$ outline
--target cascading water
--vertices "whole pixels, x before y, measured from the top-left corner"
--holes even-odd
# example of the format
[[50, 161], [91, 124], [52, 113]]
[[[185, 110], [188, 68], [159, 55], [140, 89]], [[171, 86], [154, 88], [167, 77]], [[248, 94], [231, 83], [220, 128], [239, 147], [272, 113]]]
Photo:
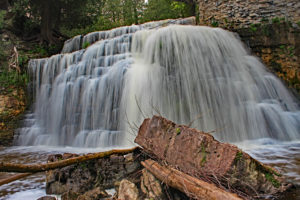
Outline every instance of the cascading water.
[[[154, 114], [159, 114], [178, 123], [188, 124], [192, 122], [192, 126], [198, 129], [206, 131], [214, 131], [215, 137], [223, 141], [233, 142], [251, 139], [267, 137], [282, 140], [300, 139], [300, 114], [298, 106], [282, 83], [274, 76], [266, 71], [261, 63], [247, 52], [240, 41], [231, 33], [221, 29], [215, 28], [175, 25], [157, 28], [171, 22], [164, 22], [121, 28], [110, 31], [92, 33], [84, 37], [78, 36], [67, 42], [63, 50], [63, 54], [53, 56], [47, 59], [32, 60], [28, 66], [34, 76], [36, 101], [33, 114], [29, 115], [27, 121], [31, 122], [20, 130], [18, 141], [20, 145], [37, 145], [95, 147], [102, 147], [131, 144], [134, 136], [129, 133], [136, 129], [132, 126], [140, 125], [145, 116], [149, 117]], [[92, 45], [85, 50], [80, 50], [81, 45], [86, 42]], [[187, 24], [194, 20], [187, 21], [176, 21], [177, 24]]]
[[[249, 54], [234, 34], [218, 28], [187, 26], [173, 26], [155, 30], [147, 30], [138, 32], [134, 35], [132, 49], [134, 57], [134, 62], [127, 72], [121, 111], [126, 111], [129, 121], [139, 125], [146, 115], [159, 114], [177, 123], [190, 124], [197, 129], [212, 133], [217, 139], [228, 142], [236, 142], [250, 139], [265, 138], [272, 138], [280, 140], [291, 140], [300, 138], [300, 116], [299, 107], [282, 83], [273, 75], [267, 72], [265, 68], [257, 58]], [[129, 132], [132, 127], [125, 126], [125, 130]]]

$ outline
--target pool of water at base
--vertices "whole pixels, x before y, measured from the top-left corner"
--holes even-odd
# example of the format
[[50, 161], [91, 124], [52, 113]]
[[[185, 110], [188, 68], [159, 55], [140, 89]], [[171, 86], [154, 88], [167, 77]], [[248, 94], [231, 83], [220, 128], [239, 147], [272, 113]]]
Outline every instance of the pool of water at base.
[[[265, 139], [261, 139], [241, 142], [235, 144], [240, 148], [248, 153], [256, 159], [266, 164], [273, 166], [286, 176], [289, 181], [297, 185], [300, 185], [300, 141], [286, 142], [281, 142], [267, 138]], [[106, 151], [110, 149], [96, 148], [91, 149], [85, 148], [63, 147], [53, 147], [35, 146], [23, 147], [13, 146], [15, 147], [0, 148], [0, 162], [21, 163], [29, 164], [46, 162], [48, 155], [67, 152], [72, 153], [84, 154], [85, 153]], [[45, 190], [45, 173], [38, 173], [8, 184], [0, 186], [0, 200], [23, 200], [25, 199], [34, 200], [46, 195]], [[288, 194], [282, 199], [293, 200], [300, 200], [300, 191], [293, 191], [293, 193]], [[6, 173], [0, 173], [0, 178], [10, 176]], [[125, 147], [113, 147], [116, 149]]]

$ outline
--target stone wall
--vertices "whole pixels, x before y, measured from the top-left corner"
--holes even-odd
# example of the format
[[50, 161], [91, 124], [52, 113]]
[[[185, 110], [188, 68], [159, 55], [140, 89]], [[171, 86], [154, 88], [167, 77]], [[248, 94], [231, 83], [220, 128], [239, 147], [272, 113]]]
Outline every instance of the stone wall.
[[259, 23], [265, 20], [271, 20], [275, 18], [281, 18], [286, 19], [293, 22], [300, 22], [300, 0], [284, 0], [286, 1], [278, 0], [198, 0], [199, 12], [199, 18], [200, 24], [208, 24], [217, 25], [222, 27], [231, 25], [237, 27], [243, 27], [248, 26], [252, 24]]
[[255, 55], [261, 58], [262, 62], [267, 66], [267, 68], [275, 74], [284, 81], [286, 85], [293, 91], [296, 97], [300, 98], [300, 28], [296, 28], [292, 26], [290, 22], [281, 22], [279, 23], [263, 24], [248, 28], [241, 28], [235, 30], [239, 35], [244, 43], [248, 46]]

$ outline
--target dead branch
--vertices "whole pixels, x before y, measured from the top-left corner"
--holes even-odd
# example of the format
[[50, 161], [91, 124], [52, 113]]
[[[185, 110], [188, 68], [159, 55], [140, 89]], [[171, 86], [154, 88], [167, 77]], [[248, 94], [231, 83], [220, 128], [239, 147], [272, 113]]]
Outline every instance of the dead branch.
[[127, 149], [114, 150], [103, 152], [101, 152], [84, 155], [68, 159], [55, 162], [46, 163], [42, 164], [35, 164], [29, 165], [21, 164], [5, 163], [1, 162], [0, 165], [0, 171], [3, 172], [19, 172], [23, 173], [26, 172], [30, 172], [32, 173], [46, 171], [54, 169], [61, 168], [74, 164], [90, 160], [102, 158], [113, 154], [124, 154], [132, 152], [139, 147], [133, 147], [135, 148]]
[[9, 69], [13, 69], [13, 68], [17, 70], [18, 73], [21, 73], [21, 70], [19, 66], [19, 62], [18, 58], [19, 60], [19, 55], [16, 47], [14, 45], [13, 52], [13, 53], [10, 59], [9, 64]]
[[218, 199], [237, 200], [241, 200], [241, 198], [234, 194], [221, 189], [212, 184], [202, 181], [196, 178], [190, 176], [175, 169], [164, 167], [160, 165], [156, 162], [152, 160], [147, 160], [140, 163], [148, 170], [157, 178], [169, 186], [177, 189], [183, 192], [187, 195], [192, 198], [204, 200]]
[[0, 186], [6, 184], [10, 183], [11, 182], [15, 181], [28, 176], [33, 174], [31, 173], [23, 173], [19, 174], [13, 175], [7, 178], [0, 180]]

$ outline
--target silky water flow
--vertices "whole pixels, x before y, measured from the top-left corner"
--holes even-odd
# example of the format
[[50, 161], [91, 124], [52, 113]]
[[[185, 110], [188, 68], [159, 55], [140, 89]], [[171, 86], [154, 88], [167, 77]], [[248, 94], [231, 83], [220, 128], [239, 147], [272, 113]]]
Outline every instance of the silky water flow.
[[[159, 114], [177, 123], [188, 124], [197, 129], [210, 132], [219, 140], [229, 142], [237, 142], [251, 139], [270, 138], [281, 140], [292, 140], [299, 139], [300, 121], [299, 106], [282, 83], [275, 76], [268, 72], [260, 61], [249, 53], [233, 33], [217, 28], [182, 25], [174, 25], [163, 27], [152, 22], [147, 25], [124, 27], [108, 31], [92, 33], [84, 37], [78, 36], [66, 42], [63, 53], [44, 59], [30, 60], [29, 68], [34, 79], [34, 91], [35, 97], [34, 112], [27, 115], [25, 126], [19, 130], [18, 144], [23, 145], [40, 145], [90, 147], [125, 146], [132, 145], [138, 127], [145, 117], [150, 117], [154, 114]], [[93, 44], [86, 49], [80, 49], [80, 45], [86, 42]]]

